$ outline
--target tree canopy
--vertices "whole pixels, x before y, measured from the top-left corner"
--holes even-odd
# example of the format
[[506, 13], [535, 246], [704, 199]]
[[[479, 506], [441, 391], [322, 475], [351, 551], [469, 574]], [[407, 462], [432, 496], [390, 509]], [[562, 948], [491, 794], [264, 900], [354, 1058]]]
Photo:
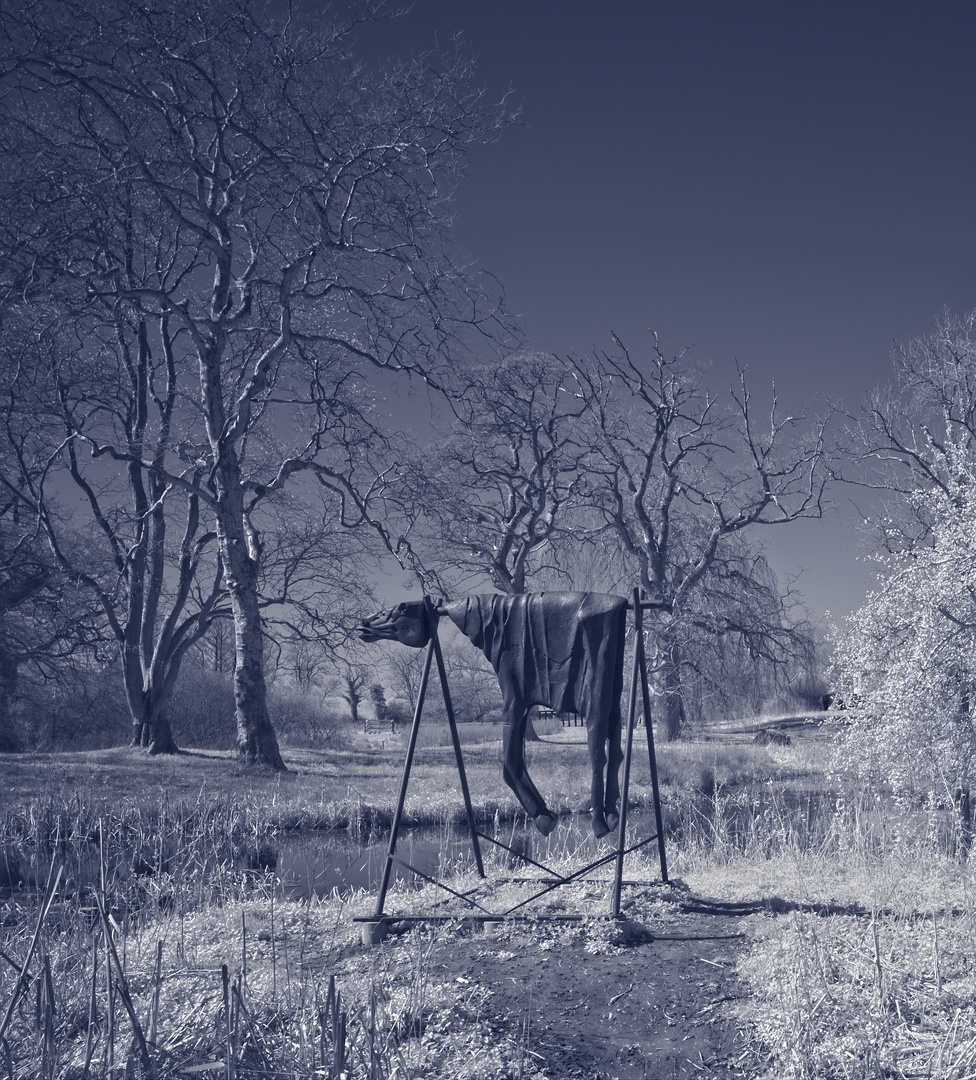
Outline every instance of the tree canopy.
[[971, 787], [976, 749], [974, 718], [976, 675], [976, 319], [975, 313], [963, 317], [943, 316], [933, 333], [916, 339], [895, 353], [895, 387], [874, 394], [863, 410], [858, 434], [866, 483], [884, 485], [885, 499], [874, 520], [884, 553], [879, 560], [879, 587], [847, 622], [835, 656], [836, 693], [851, 710], [851, 727], [842, 749], [843, 762], [862, 774], [904, 789], [944, 791]]
[[703, 373], [684, 355], [666, 355], [655, 339], [645, 356], [633, 355], [618, 341], [615, 352], [602, 354], [579, 372], [590, 399], [585, 503], [591, 524], [585, 535], [616, 560], [662, 608], [647, 624], [655, 640], [656, 668], [664, 700], [663, 732], [666, 738], [678, 738], [686, 724], [691, 685], [697, 684], [699, 702], [728, 682], [729, 670], [766, 664], [768, 674], [795, 675], [797, 667], [808, 666], [812, 650], [808, 631], [788, 602], [758, 547], [763, 529], [822, 514], [830, 475], [825, 434], [832, 410], [811, 419], [783, 411], [774, 395], [770, 408], [758, 411], [742, 372], [725, 402], [707, 388]]
[[72, 326], [78, 358], [107, 353], [127, 379], [131, 363], [145, 363], [148, 373], [133, 401], [136, 411], [155, 405], [174, 387], [173, 409], [160, 416], [151, 447], [124, 425], [96, 431], [97, 400], [71, 409], [65, 454], [88, 452], [147, 486], [146, 505], [165, 514], [177, 494], [194, 501], [216, 539], [218, 568], [236, 630], [235, 690], [241, 760], [283, 768], [267, 706], [259, 587], [263, 570], [262, 507], [299, 473], [312, 476], [354, 508], [360, 475], [379, 432], [371, 416], [369, 378], [383, 371], [406, 372], [438, 385], [448, 381], [467, 334], [490, 335], [501, 326], [497, 289], [453, 260], [447, 247], [449, 190], [473, 143], [492, 138], [508, 119], [507, 108], [489, 104], [472, 84], [472, 65], [459, 55], [410, 59], [373, 73], [350, 57], [350, 27], [239, 0], [39, 0], [15, 0], [0, 12], [0, 197], [5, 209], [0, 230], [0, 303], [26, 321]]

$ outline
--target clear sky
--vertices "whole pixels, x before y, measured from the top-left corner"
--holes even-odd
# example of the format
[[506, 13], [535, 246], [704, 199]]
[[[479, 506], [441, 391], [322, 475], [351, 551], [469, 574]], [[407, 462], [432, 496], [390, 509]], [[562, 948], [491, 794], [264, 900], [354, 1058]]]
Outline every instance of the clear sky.
[[[716, 390], [728, 386], [737, 360], [758, 393], [774, 381], [781, 401], [792, 413], [832, 396], [854, 411], [867, 390], [888, 379], [892, 345], [930, 331], [943, 308], [964, 313], [976, 305], [976, 2], [871, 0], [415, 0], [411, 13], [395, 23], [369, 28], [370, 49], [407, 54], [448, 42], [458, 31], [479, 62], [479, 78], [494, 96], [511, 87], [523, 107], [522, 126], [475, 152], [456, 201], [456, 237], [461, 248], [501, 280], [512, 310], [521, 314], [528, 347], [565, 354], [609, 346], [612, 330], [636, 353], [654, 330], [669, 353], [691, 344]], [[820, 524], [780, 530], [769, 551], [778, 570], [805, 568], [800, 584], [814, 613], [845, 613], [861, 601], [869, 576], [858, 560], [858, 541], [844, 527], [853, 493], [837, 491], [838, 516]]]

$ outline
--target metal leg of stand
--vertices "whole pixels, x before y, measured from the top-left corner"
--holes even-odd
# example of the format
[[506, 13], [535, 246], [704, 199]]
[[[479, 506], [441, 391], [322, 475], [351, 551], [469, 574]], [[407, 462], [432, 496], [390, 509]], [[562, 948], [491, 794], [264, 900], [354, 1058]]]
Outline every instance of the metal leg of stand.
[[643, 641], [642, 632], [642, 616], [639, 589], [635, 589], [633, 594], [635, 635], [635, 648], [629, 699], [624, 760], [624, 773], [621, 791], [616, 860], [611, 905], [611, 915], [615, 917], [620, 915], [620, 909], [627, 822], [629, 789], [636, 710], [638, 676], [642, 672], [639, 664]]
[[403, 813], [407, 788], [417, 741], [421, 716], [425, 699], [434, 652], [435, 633], [428, 648], [426, 656], [404, 764], [397, 804], [391, 829], [387, 858], [380, 887], [375, 916], [379, 919], [383, 914]]
[[429, 617], [435, 630], [431, 643], [437, 663], [452, 742], [456, 759], [460, 782], [477, 869], [479, 876], [484, 880], [485, 874], [472, 803], [469, 791], [455, 716], [449, 690], [445, 667], [437, 633], [437, 617], [429, 599], [425, 597]]
[[662, 883], [669, 884], [662, 810], [660, 797], [659, 782], [651, 718], [651, 710], [646, 661], [643, 645], [643, 639], [641, 639], [640, 659], [643, 703], [652, 787], [652, 792], [658, 843]]

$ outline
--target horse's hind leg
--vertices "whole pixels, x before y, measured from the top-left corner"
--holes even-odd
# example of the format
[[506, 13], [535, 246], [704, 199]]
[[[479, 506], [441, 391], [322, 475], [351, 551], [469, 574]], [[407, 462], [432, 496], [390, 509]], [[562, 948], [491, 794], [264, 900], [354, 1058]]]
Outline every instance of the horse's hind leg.
[[619, 720], [616, 725], [612, 724], [608, 735], [608, 757], [606, 773], [606, 788], [604, 804], [606, 821], [610, 829], [615, 829], [619, 821], [618, 806], [620, 797], [619, 774], [624, 755], [621, 742], [621, 733]]
[[506, 710], [503, 731], [503, 777], [507, 785], [512, 789], [523, 808], [543, 835], [548, 835], [556, 825], [556, 818], [549, 810], [527, 772], [524, 749], [524, 737], [527, 718], [527, 709]]

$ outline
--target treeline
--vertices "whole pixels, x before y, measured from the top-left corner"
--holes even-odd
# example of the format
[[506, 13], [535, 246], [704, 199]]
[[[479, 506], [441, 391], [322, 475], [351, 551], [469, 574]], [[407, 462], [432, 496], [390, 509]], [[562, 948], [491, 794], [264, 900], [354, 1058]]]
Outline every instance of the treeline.
[[[0, 748], [71, 743], [121, 698], [131, 741], [159, 754], [176, 750], [175, 714], [202, 684], [198, 656], [219, 650], [229, 689], [204, 711], [221, 732], [233, 715], [233, 740], [243, 763], [283, 768], [273, 716], [287, 726], [284, 693], [318, 699], [338, 689], [355, 712], [377, 669], [351, 642], [350, 627], [375, 604], [372, 582], [396, 566], [409, 593], [570, 588], [628, 592], [635, 584], [664, 605], [648, 626], [660, 730], [669, 739], [723, 713], [814, 702], [820, 695], [814, 635], [795, 596], [776, 580], [760, 550], [763, 529], [822, 514], [832, 466], [824, 436], [830, 414], [805, 418], [767, 395], [757, 403], [741, 375], [727, 395], [715, 397], [689, 355], [670, 356], [656, 341], [568, 358], [518, 351], [517, 329], [492, 278], [456, 261], [449, 242], [449, 193], [473, 145], [495, 139], [514, 118], [511, 104], [487, 99], [464, 55], [425, 56], [374, 70], [355, 60], [355, 22], [326, 24], [236, 1], [16, 0], [0, 12], [0, 615]], [[422, 392], [441, 421], [425, 440], [389, 404]], [[203, 713], [179, 731], [186, 743], [210, 738]], [[409, 663], [388, 656], [382, 664], [404, 665], [401, 699], [409, 701]]]

